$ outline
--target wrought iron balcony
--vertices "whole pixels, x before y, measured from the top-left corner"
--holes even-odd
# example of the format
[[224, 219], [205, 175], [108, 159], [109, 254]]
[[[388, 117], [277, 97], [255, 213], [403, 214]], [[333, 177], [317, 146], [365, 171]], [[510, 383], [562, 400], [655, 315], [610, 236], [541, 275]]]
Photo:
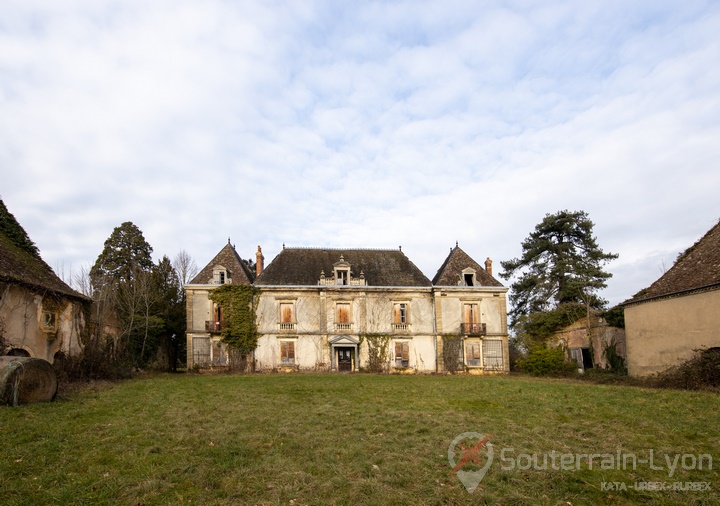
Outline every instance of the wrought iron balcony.
[[461, 323], [461, 329], [462, 333], [466, 335], [486, 335], [486, 323]]
[[205, 321], [205, 331], [211, 333], [220, 333], [224, 325], [224, 322], [220, 321]]

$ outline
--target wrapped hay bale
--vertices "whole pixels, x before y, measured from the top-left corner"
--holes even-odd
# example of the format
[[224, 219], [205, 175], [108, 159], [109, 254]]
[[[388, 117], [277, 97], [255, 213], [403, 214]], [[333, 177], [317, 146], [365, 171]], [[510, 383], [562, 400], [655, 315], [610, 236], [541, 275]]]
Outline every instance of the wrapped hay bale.
[[0, 404], [6, 404], [12, 406], [36, 402], [52, 401], [55, 396], [58, 388], [57, 374], [51, 364], [45, 360], [36, 358], [8, 356], [0, 356]]

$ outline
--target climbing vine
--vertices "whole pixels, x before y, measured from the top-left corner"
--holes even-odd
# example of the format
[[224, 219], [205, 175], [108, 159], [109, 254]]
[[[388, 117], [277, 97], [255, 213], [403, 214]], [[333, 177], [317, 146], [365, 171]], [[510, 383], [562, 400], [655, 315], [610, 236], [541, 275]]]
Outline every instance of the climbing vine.
[[222, 341], [228, 344], [231, 351], [237, 353], [242, 357], [246, 357], [255, 350], [260, 335], [257, 328], [256, 319], [256, 313], [260, 290], [252, 285], [230, 284], [225, 284], [211, 292], [210, 299], [222, 308], [224, 316], [221, 329]]
[[461, 361], [461, 355], [463, 343], [461, 334], [445, 334], [442, 336], [443, 346], [443, 362], [445, 371], [452, 373], [456, 373], [460, 367]]
[[368, 362], [367, 369], [369, 372], [382, 373], [388, 370], [390, 348], [389, 344], [392, 336], [385, 334], [380, 334], [368, 333], [360, 336], [361, 341], [366, 340], [368, 344]]

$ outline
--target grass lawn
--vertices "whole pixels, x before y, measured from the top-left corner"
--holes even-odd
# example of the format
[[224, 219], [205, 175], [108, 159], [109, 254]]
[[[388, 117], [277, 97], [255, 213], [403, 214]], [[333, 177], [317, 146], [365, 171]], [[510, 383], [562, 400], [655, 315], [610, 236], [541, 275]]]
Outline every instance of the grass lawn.
[[[493, 377], [338, 374], [206, 375], [183, 374], [150, 376], [73, 394], [58, 402], [0, 409], [0, 504], [484, 504], [720, 504], [720, 396], [711, 393], [658, 390], [522, 377]], [[476, 490], [471, 495], [451, 471], [447, 449], [456, 436], [467, 431], [489, 436], [494, 459]], [[710, 482], [711, 491], [637, 490], [636, 483], [665, 483]], [[630, 459], [615, 463], [596, 457], [590, 470], [587, 457], [573, 458], [576, 454], [636, 455], [635, 470]], [[698, 469], [701, 454], [711, 455], [714, 470]], [[473, 473], [489, 459], [485, 448], [479, 461], [462, 468]], [[676, 466], [671, 477], [667, 459]], [[537, 466], [529, 459], [535, 453]]]

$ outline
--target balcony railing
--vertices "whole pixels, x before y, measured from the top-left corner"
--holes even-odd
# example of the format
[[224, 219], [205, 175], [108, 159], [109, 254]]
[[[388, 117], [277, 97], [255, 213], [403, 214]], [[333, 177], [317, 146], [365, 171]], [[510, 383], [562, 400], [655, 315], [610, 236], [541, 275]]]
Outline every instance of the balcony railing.
[[364, 278], [352, 278], [348, 281], [346, 280], [336, 279], [331, 277], [327, 278], [321, 277], [318, 284], [322, 286], [366, 286], [366, 282]]
[[339, 331], [343, 330], [347, 331], [352, 330], [352, 323], [340, 323], [336, 322], [335, 325], [335, 329]]
[[391, 328], [395, 331], [408, 331], [410, 328], [410, 324], [406, 323], [393, 323]]
[[295, 331], [296, 329], [296, 325], [298, 325], [294, 322], [281, 322], [277, 324], [280, 331]]
[[205, 331], [211, 333], [220, 333], [223, 327], [224, 322], [218, 321], [205, 321]]
[[461, 323], [461, 329], [462, 333], [468, 335], [486, 335], [486, 323]]

